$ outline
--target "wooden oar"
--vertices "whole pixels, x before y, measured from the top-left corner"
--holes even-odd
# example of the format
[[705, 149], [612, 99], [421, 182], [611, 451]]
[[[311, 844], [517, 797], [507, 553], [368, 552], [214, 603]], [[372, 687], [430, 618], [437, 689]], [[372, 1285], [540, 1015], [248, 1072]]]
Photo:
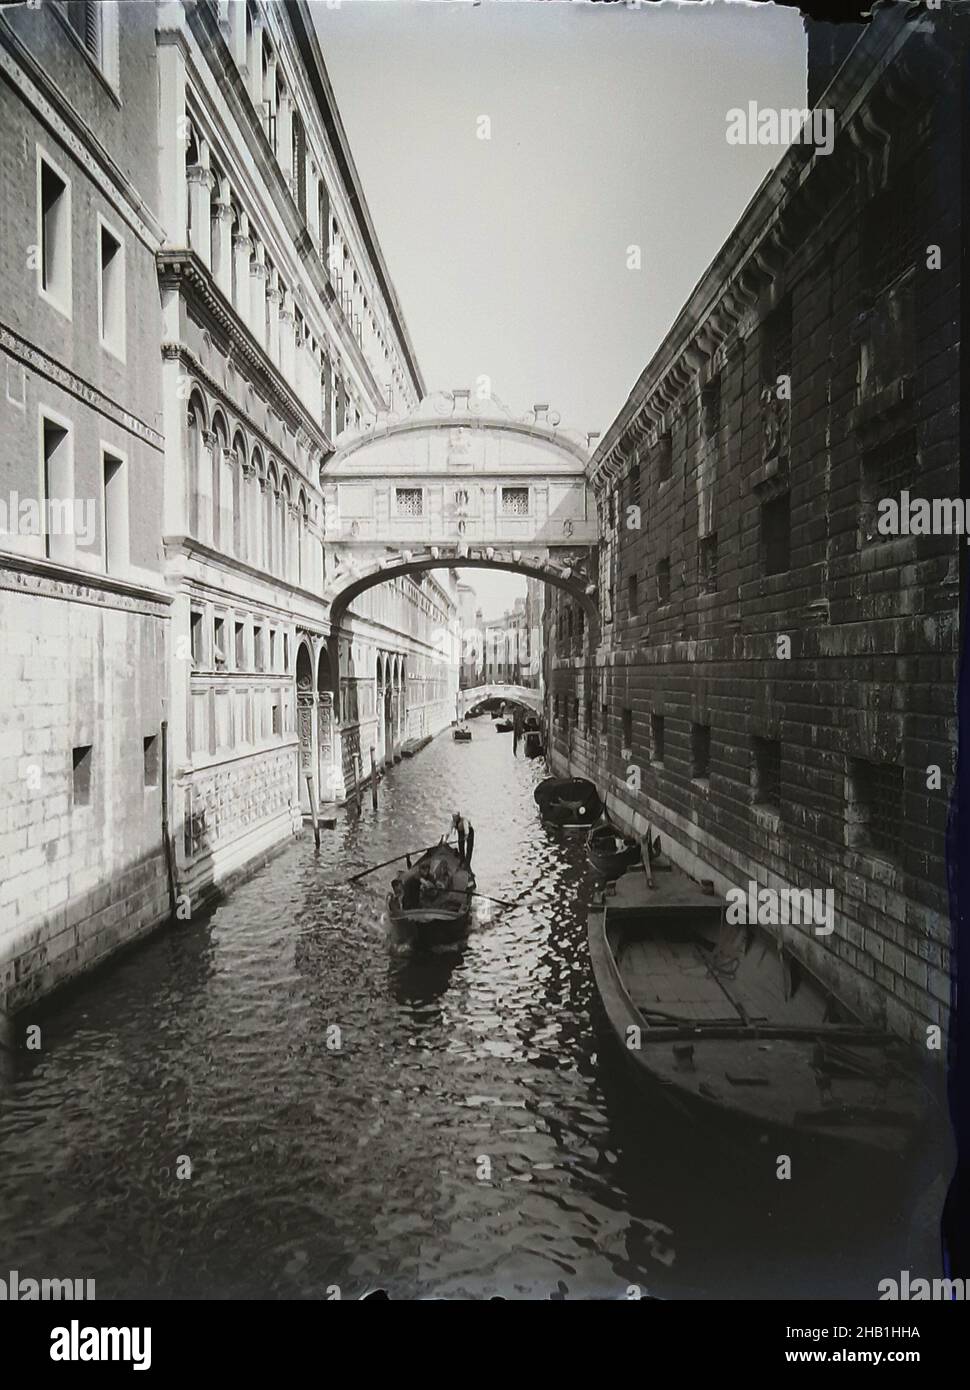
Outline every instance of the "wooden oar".
[[410, 850], [381, 863], [372, 866], [350, 877], [345, 881], [348, 885], [384, 867], [415, 855], [421, 855], [432, 849], [438, 848], [440, 843], [445, 843], [441, 841], [437, 843], [421, 849]]
[[501, 906], [507, 908], [517, 905], [521, 899], [510, 902], [496, 898], [496, 897], [477, 892], [471, 892], [470, 896], [484, 899], [498, 903]]

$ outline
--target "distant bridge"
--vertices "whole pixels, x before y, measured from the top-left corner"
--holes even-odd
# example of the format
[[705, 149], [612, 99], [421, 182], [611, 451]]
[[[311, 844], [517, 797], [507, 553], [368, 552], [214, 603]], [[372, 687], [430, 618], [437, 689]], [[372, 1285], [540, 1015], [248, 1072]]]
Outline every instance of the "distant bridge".
[[467, 689], [458, 690], [459, 715], [463, 718], [469, 709], [486, 700], [493, 699], [503, 700], [509, 703], [516, 702], [525, 706], [537, 714], [542, 712], [542, 699], [539, 691], [535, 688], [503, 683], [490, 683]]

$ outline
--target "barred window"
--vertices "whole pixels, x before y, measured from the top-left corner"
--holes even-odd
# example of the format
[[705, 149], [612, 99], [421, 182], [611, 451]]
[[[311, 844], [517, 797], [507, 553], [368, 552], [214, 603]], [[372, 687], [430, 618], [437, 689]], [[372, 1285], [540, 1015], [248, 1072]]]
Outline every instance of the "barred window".
[[502, 487], [502, 515], [507, 516], [526, 516], [529, 512], [529, 487]]
[[640, 469], [639, 458], [637, 455], [631, 464], [628, 476], [628, 493], [629, 501], [633, 504], [639, 503], [640, 497]]
[[786, 492], [761, 504], [761, 548], [764, 573], [770, 575], [787, 572], [791, 567], [790, 554], [791, 522], [790, 513], [790, 494]]
[[903, 768], [890, 764], [875, 763], [861, 759], [851, 759], [850, 797], [855, 810], [857, 827], [861, 832], [860, 841], [867, 847], [890, 858], [896, 859], [900, 854], [903, 804]]
[[887, 288], [915, 263], [917, 252], [917, 228], [916, 224], [917, 202], [914, 186], [913, 170], [911, 166], [897, 176], [891, 187], [868, 203], [863, 218], [861, 253], [863, 284], [873, 297]]
[[671, 593], [671, 569], [669, 557], [658, 561], [657, 572], [657, 583], [658, 603], [662, 605], [669, 602]]
[[671, 432], [667, 431], [659, 436], [656, 447], [657, 467], [657, 475], [658, 483], [669, 480], [672, 475], [673, 445]]
[[779, 740], [758, 737], [754, 737], [752, 741], [754, 761], [754, 799], [757, 804], [780, 810], [781, 800], [781, 745]]
[[699, 581], [701, 593], [711, 593], [716, 592], [718, 583], [718, 564], [717, 537], [716, 532], [700, 539], [699, 546]]
[[405, 488], [397, 487], [395, 491], [397, 515], [407, 517], [419, 517], [423, 515], [423, 488]]
[[636, 615], [638, 610], [638, 577], [636, 573], [631, 573], [628, 577], [628, 609], [631, 616]]
[[909, 427], [898, 432], [880, 444], [865, 451], [862, 456], [863, 501], [874, 506], [881, 498], [896, 497], [904, 489], [908, 489], [914, 480], [917, 466], [916, 428]]
[[764, 321], [762, 339], [762, 367], [765, 383], [774, 386], [780, 376], [790, 376], [792, 365], [792, 310], [791, 295], [786, 295]]
[[692, 775], [694, 779], [709, 779], [710, 763], [711, 729], [710, 725], [694, 723], [692, 727]]

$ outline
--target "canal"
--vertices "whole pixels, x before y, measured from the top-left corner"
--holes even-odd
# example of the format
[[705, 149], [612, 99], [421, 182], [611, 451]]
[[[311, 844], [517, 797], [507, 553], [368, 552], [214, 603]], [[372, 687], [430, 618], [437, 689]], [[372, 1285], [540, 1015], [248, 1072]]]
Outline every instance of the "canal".
[[[660, 1297], [875, 1297], [876, 1281], [906, 1268], [937, 1274], [933, 1220], [897, 1197], [842, 1200], [835, 1176], [823, 1201], [797, 1181], [779, 1182], [762, 1155], [728, 1161], [658, 1104], [649, 1108], [631, 1091], [601, 1030], [586, 951], [584, 914], [597, 886], [578, 839], [541, 827], [531, 793], [544, 768], [521, 758], [487, 718], [473, 721], [474, 742], [456, 745], [446, 734], [387, 774], [376, 814], [366, 800], [359, 821], [343, 812], [317, 854], [309, 833], [291, 843], [206, 918], [165, 930], [40, 1013], [43, 1049], [6, 1058], [0, 1078], [0, 1275], [96, 1278], [98, 1297], [355, 1297], [380, 1286], [394, 1297], [627, 1297], [630, 1286]], [[390, 870], [346, 886], [354, 871], [437, 838], [459, 807], [475, 824], [478, 889], [521, 904], [481, 915], [462, 950], [424, 963], [393, 954], [381, 918]]]

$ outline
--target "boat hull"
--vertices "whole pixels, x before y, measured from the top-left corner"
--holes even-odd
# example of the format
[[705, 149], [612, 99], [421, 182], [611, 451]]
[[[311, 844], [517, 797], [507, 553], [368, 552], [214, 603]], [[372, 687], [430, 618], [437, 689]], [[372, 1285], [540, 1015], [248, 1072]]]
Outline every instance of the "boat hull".
[[[401, 897], [387, 896], [388, 919], [397, 942], [418, 949], [448, 945], [462, 940], [468, 932], [473, 916], [473, 896], [476, 885], [474, 876], [452, 845], [440, 844], [423, 854], [403, 878]], [[419, 882], [422, 866], [426, 866], [434, 873], [442, 864], [447, 868], [452, 886], [429, 901], [404, 904], [408, 902], [408, 885], [415, 886]]]
[[600, 875], [609, 881], [615, 880], [628, 870], [635, 868], [642, 862], [640, 845], [633, 844], [621, 851], [603, 847], [615, 842], [616, 834], [612, 827], [605, 827], [605, 834], [598, 834], [595, 826], [587, 841], [587, 858], [592, 868]]
[[539, 808], [542, 820], [548, 824], [562, 828], [582, 828], [591, 826], [600, 818], [604, 809], [603, 803], [593, 783], [585, 779], [546, 778], [534, 789], [534, 799]]

